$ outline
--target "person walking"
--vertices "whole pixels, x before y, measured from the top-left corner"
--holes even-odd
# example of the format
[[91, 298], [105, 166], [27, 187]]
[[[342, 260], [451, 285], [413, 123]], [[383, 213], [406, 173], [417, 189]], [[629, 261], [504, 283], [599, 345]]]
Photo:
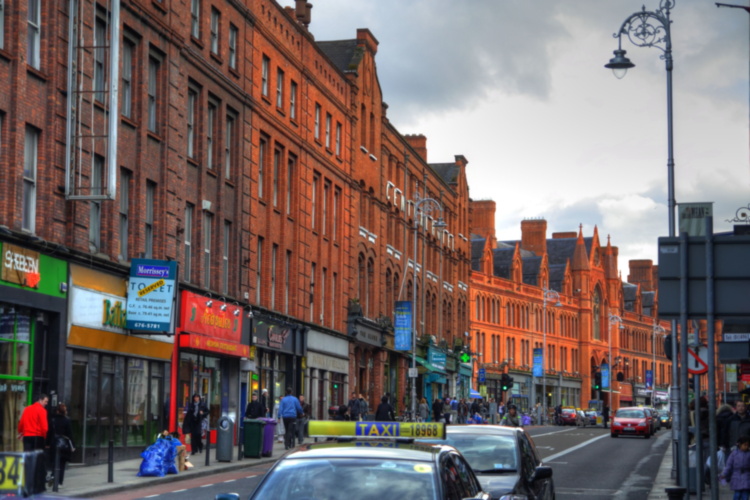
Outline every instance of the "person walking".
[[294, 446], [296, 425], [297, 419], [303, 415], [303, 410], [301, 405], [299, 399], [292, 394], [293, 391], [291, 387], [287, 387], [286, 394], [281, 400], [279, 407], [279, 416], [283, 421], [285, 430], [284, 439], [285, 449], [288, 450]]
[[204, 419], [208, 417], [209, 412], [207, 406], [202, 401], [200, 395], [196, 393], [192, 397], [192, 401], [186, 406], [183, 424], [183, 433], [190, 436], [191, 453], [196, 454], [202, 453], [203, 449], [202, 432], [202, 424]]
[[304, 443], [304, 439], [308, 422], [312, 419], [312, 412], [311, 405], [306, 402], [304, 395], [299, 395], [299, 401], [302, 408], [302, 416], [298, 419], [297, 424], [297, 441], [300, 445]]
[[722, 448], [727, 455], [729, 453], [730, 445], [730, 423], [734, 413], [733, 408], [727, 404], [722, 404], [717, 410], [715, 419], [717, 430], [717, 440], [718, 446]]
[[608, 428], [608, 424], [610, 416], [610, 410], [609, 406], [604, 406], [602, 412], [602, 416], [604, 427], [604, 428]]
[[245, 418], [252, 419], [257, 419], [263, 417], [265, 414], [265, 408], [263, 408], [261, 402], [259, 401], [258, 394], [254, 392], [251, 397], [251, 401], [247, 405], [245, 412]]
[[442, 402], [439, 398], [436, 398], [432, 405], [432, 410], [433, 414], [434, 422], [440, 422], [442, 418], [443, 403]]
[[70, 420], [67, 415], [67, 406], [63, 403], [59, 403], [56, 408], [54, 413], [51, 418], [48, 435], [48, 441], [51, 452], [51, 469], [57, 480], [59, 486], [63, 485], [66, 466], [71, 459], [72, 453], [76, 450], [73, 443], [72, 426]]
[[750, 496], [750, 436], [741, 436], [736, 443], [736, 449], [730, 454], [723, 471], [720, 473], [720, 479], [726, 480], [734, 493], [733, 500], [748, 500]]
[[[420, 401], [418, 412], [420, 418], [422, 422], [427, 422], [429, 418], [430, 409], [428, 404], [426, 398], [423, 397]], [[386, 399], [387, 401], [387, 396]]]
[[451, 423], [451, 401], [450, 397], [446, 397], [444, 401], [443, 402], [443, 410], [442, 410], [446, 425]]
[[466, 402], [465, 398], [461, 398], [458, 405], [457, 415], [459, 424], [466, 424], [469, 412], [469, 408]]
[[261, 406], [263, 409], [263, 416], [265, 417], [269, 417], [270, 415], [270, 411], [268, 405], [268, 390], [265, 388], [263, 388], [260, 396], [259, 399]]
[[360, 410], [360, 416], [362, 421], [367, 420], [369, 412], [369, 404], [365, 398], [364, 397], [362, 393], [359, 394]]
[[[38, 397], [35, 403], [24, 408], [18, 424], [18, 439], [22, 440], [24, 452], [38, 450], [44, 451], [49, 428], [48, 419], [48, 414], [46, 409], [49, 399], [47, 395], [42, 393]], [[34, 479], [35, 491], [40, 492], [45, 491], [45, 477], [46, 475], [45, 466], [37, 467]]]
[[748, 413], [746, 403], [742, 401], [737, 401], [735, 404], [735, 412], [733, 416], [729, 421], [729, 445], [733, 447], [741, 436], [750, 435], [750, 413]]
[[392, 406], [388, 403], [388, 399], [385, 395], [381, 399], [381, 403], [378, 405], [375, 416], [375, 421], [395, 421], [394, 411]]
[[517, 413], [517, 407], [513, 404], [507, 405], [507, 412], [503, 417], [501, 421], [500, 425], [504, 426], [521, 427], [521, 421]]
[[349, 412], [351, 420], [356, 421], [360, 421], [361, 409], [361, 405], [358, 396], [356, 392], [352, 392], [351, 397], [348, 403]]

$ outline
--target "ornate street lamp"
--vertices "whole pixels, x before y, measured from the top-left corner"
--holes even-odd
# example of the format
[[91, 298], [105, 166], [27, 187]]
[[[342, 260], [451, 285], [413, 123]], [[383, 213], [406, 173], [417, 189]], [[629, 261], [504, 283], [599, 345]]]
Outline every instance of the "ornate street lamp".
[[608, 362], [609, 366], [608, 373], [608, 386], [610, 397], [609, 404], [611, 409], [612, 401], [613, 388], [612, 381], [612, 373], [613, 369], [612, 360], [612, 339], [611, 326], [615, 324], [619, 324], [619, 329], [621, 330], [625, 328], [622, 324], [622, 319], [620, 316], [610, 313], [609, 316], [608, 341]]
[[542, 363], [542, 412], [541, 423], [543, 423], [547, 415], [547, 407], [546, 400], [547, 396], [546, 391], [546, 370], [547, 348], [546, 342], [547, 326], [547, 301], [554, 301], [556, 307], [561, 307], [562, 305], [559, 300], [559, 294], [554, 290], [543, 288], [543, 340]]

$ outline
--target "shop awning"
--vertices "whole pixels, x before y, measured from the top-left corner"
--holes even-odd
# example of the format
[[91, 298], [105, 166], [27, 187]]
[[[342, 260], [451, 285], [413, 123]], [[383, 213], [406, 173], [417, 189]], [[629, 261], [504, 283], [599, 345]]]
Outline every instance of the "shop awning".
[[480, 399], [483, 397], [482, 396], [479, 392], [472, 388], [470, 388], [469, 394], [469, 398], [472, 399]]
[[428, 371], [432, 373], [438, 373], [443, 375], [447, 375], [446, 374], [445, 370], [440, 369], [433, 365], [423, 358], [418, 356], [415, 356], [417, 363], [424, 367]]

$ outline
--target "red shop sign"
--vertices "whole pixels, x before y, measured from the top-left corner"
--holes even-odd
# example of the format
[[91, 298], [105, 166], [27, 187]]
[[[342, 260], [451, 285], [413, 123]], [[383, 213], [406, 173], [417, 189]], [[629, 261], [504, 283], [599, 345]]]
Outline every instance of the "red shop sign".
[[243, 316], [241, 306], [230, 304], [219, 300], [213, 299], [187, 291], [182, 291], [181, 298], [181, 327], [184, 332], [200, 334], [210, 338], [227, 340], [237, 343], [241, 341]]
[[180, 336], [180, 347], [183, 347], [198, 350], [209, 351], [237, 357], [241, 357], [248, 358], [250, 353], [250, 347], [239, 343], [205, 336], [197, 334], [186, 334]]

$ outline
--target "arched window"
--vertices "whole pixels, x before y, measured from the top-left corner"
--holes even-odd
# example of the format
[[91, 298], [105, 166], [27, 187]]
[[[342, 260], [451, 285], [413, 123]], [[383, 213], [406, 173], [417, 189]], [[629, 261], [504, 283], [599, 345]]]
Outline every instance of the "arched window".
[[594, 294], [593, 301], [594, 302], [593, 307], [593, 339], [597, 340], [601, 340], [601, 293], [599, 288], [597, 287]]

